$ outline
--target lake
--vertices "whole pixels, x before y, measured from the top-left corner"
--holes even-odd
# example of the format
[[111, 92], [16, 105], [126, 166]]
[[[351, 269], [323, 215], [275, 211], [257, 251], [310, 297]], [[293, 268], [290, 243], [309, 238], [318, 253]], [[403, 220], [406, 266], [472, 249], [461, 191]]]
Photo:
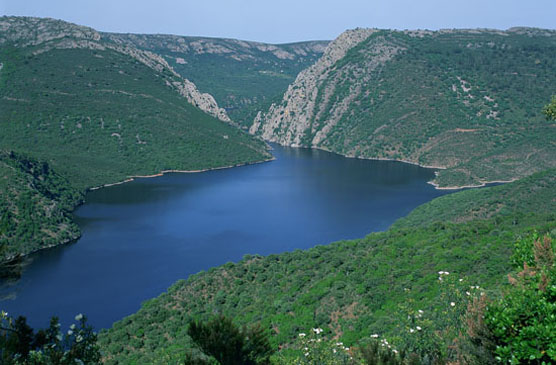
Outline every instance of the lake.
[[82, 238], [75, 243], [39, 252], [26, 260], [22, 276], [17, 282], [3, 283], [0, 289], [0, 307], [13, 315], [25, 315], [32, 327], [46, 327], [51, 315], [60, 316], [64, 329], [77, 313], [84, 313], [96, 329], [110, 327], [112, 323], [138, 310], [142, 301], [159, 295], [173, 283], [194, 273], [231, 261], [238, 261], [246, 254], [268, 254], [303, 249], [339, 240], [363, 237], [370, 232], [385, 230], [396, 220], [421, 204], [446, 193], [435, 189], [426, 182], [434, 178], [434, 170], [398, 162], [352, 159], [317, 150], [289, 148], [274, 146], [275, 161], [241, 167], [191, 174], [168, 174], [161, 177], [137, 179], [132, 182], [92, 191], [86, 195], [86, 203], [75, 211], [75, 218], [82, 230]]

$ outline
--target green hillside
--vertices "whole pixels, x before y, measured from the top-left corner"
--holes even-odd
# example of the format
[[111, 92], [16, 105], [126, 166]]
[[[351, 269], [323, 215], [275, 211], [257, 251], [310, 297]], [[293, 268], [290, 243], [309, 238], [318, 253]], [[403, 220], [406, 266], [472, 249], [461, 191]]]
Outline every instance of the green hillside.
[[[5, 156], [13, 152], [27, 156], [39, 164], [45, 164], [71, 190], [83, 191], [87, 188], [120, 181], [135, 175], [151, 175], [166, 170], [198, 170], [256, 162], [270, 158], [265, 145], [230, 125], [222, 122], [194, 107], [172, 86], [182, 80], [154, 56], [132, 49], [114, 46], [111, 42], [104, 42], [95, 31], [58, 21], [29, 18], [0, 18], [11, 25], [4, 33], [0, 32], [0, 130], [0, 149]], [[71, 233], [52, 235], [43, 229], [31, 233], [23, 228], [28, 222], [26, 217], [48, 217], [51, 213], [46, 208], [50, 203], [44, 202], [35, 207], [31, 205], [17, 205], [13, 199], [17, 196], [35, 195], [33, 184], [22, 184], [18, 182], [29, 172], [13, 166], [15, 171], [3, 166], [2, 183], [9, 194], [2, 194], [2, 208], [10, 214], [9, 232], [18, 232], [8, 240], [9, 251], [26, 253], [38, 248], [49, 246], [56, 237], [76, 237], [76, 228], [69, 223]], [[55, 231], [64, 231], [68, 226], [67, 219], [62, 219]], [[77, 201], [71, 200], [70, 206], [64, 205], [64, 211], [68, 213]], [[33, 33], [34, 27], [42, 27], [42, 33]], [[52, 219], [38, 224], [52, 225]]]
[[162, 56], [179, 74], [195, 83], [201, 91], [211, 93], [220, 106], [225, 108], [233, 121], [244, 127], [248, 127], [258, 111], [267, 109], [273, 101], [280, 98], [287, 88], [292, 83], [299, 72], [314, 63], [322, 54], [329, 41], [312, 41], [277, 45], [231, 39], [161, 35], [115, 34], [106, 34], [111, 40], [154, 52]]
[[[288, 357], [287, 347], [302, 333], [310, 332], [311, 328], [322, 327], [326, 336], [351, 346], [374, 334], [393, 340], [398, 347], [409, 341], [403, 308], [416, 312], [421, 309], [430, 321], [428, 330], [441, 329], [449, 323], [446, 309], [455, 298], [445, 297], [438, 271], [448, 271], [452, 282], [467, 288], [478, 285], [495, 297], [506, 280], [506, 274], [512, 270], [509, 259], [516, 239], [535, 230], [541, 233], [556, 230], [554, 190], [554, 171], [534, 176], [526, 180], [503, 186], [482, 189], [478, 196], [465, 191], [451, 195], [451, 204], [489, 211], [494, 202], [502, 200], [516, 190], [524, 192], [515, 196], [509, 214], [494, 214], [487, 218], [470, 220], [462, 223], [434, 222], [449, 217], [453, 205], [439, 204], [443, 197], [426, 204], [419, 210], [428, 212], [428, 219], [408, 228], [392, 228], [385, 232], [371, 234], [362, 239], [338, 242], [329, 245], [264, 257], [248, 255], [239, 263], [229, 263], [178, 282], [158, 298], [145, 302], [140, 311], [114, 324], [112, 328], [100, 335], [100, 343], [108, 363], [151, 363], [181, 359], [191, 345], [187, 333], [187, 324], [194, 319], [209, 319], [217, 312], [230, 316], [238, 323], [261, 323], [271, 335], [271, 342], [275, 348], [283, 348], [282, 355]], [[540, 198], [534, 212], [530, 212], [528, 202], [532, 195]], [[466, 214], [469, 208], [462, 208], [461, 213]], [[452, 308], [460, 312], [466, 308]]]
[[[260, 125], [254, 124], [251, 132], [260, 134], [266, 139], [288, 145], [312, 146], [355, 157], [405, 160], [423, 165], [444, 167], [433, 182], [444, 187], [475, 185], [491, 181], [507, 181], [556, 166], [555, 124], [546, 120], [541, 110], [556, 92], [556, 31], [517, 28], [506, 31], [475, 30], [417, 31], [412, 32], [361, 30], [348, 32], [332, 43], [326, 54], [332, 55], [334, 50], [342, 56], [333, 59], [324, 57], [293, 84], [281, 103], [270, 109]], [[360, 34], [364, 40], [350, 47], [349, 38]]]
[[83, 195], [79, 190], [72, 187], [66, 179], [53, 171], [46, 162], [40, 163], [36, 161], [14, 153], [0, 152], [0, 200], [2, 204], [0, 208], [0, 248], [2, 257], [11, 257], [20, 252], [30, 252], [38, 248], [33, 242], [42, 241], [41, 247], [47, 247], [71, 241], [79, 237], [79, 227], [72, 221], [70, 213], [74, 206], [82, 201]]
[[476, 219], [486, 219], [497, 217], [513, 215], [517, 217], [530, 212], [556, 212], [556, 169], [546, 170], [514, 182], [485, 189], [472, 189], [444, 196], [422, 205], [413, 210], [409, 215], [396, 221], [393, 227], [399, 228], [406, 227], [426, 226], [436, 222], [447, 222], [457, 223], [469, 221]]

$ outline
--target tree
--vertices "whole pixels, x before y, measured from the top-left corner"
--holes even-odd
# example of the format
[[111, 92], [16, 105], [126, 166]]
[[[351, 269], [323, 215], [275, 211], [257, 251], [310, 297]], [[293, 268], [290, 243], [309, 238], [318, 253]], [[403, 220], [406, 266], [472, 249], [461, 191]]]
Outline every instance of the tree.
[[[502, 298], [488, 303], [484, 303], [469, 324], [472, 342], [477, 344], [492, 353], [492, 357], [502, 363], [519, 364], [550, 364], [556, 362], [556, 298], [556, 277], [555, 250], [550, 237], [539, 238], [535, 236], [521, 240], [516, 245], [513, 261], [522, 263], [522, 268], [516, 276], [508, 275], [511, 286]], [[482, 359], [486, 358], [483, 352]], [[481, 360], [481, 364], [487, 363]]]
[[91, 326], [87, 325], [86, 317], [80, 314], [75, 317], [78, 324], [72, 324], [65, 335], [60, 330], [59, 322], [57, 317], [52, 317], [49, 328], [40, 330], [35, 334], [33, 329], [26, 322], [25, 317], [20, 316], [14, 320], [3, 310], [0, 314], [0, 364], [56, 364], [65, 365], [81, 363], [88, 364], [95, 364], [100, 362], [100, 352], [97, 343], [97, 337]]
[[[262, 328], [257, 325], [249, 328], [247, 327], [240, 328], [233, 323], [231, 319], [221, 315], [213, 319], [206, 323], [195, 321], [191, 323], [188, 329], [188, 334], [192, 339], [202, 350], [206, 354], [211, 356], [223, 365], [246, 364], [244, 365], [259, 364], [269, 364], [273, 351], [271, 347], [267, 336]], [[188, 358], [186, 362], [190, 364], [197, 363], [200, 361]]]
[[553, 95], [550, 103], [546, 105], [543, 109], [543, 112], [548, 120], [552, 121], [556, 121], [556, 95]]

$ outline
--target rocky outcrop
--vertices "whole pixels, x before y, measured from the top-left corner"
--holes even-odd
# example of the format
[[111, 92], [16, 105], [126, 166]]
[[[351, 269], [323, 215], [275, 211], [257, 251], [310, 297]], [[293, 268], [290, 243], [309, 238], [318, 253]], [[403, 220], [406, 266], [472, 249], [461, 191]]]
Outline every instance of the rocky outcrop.
[[163, 57], [153, 52], [136, 48], [130, 42], [115, 42], [116, 37], [108, 37], [90, 28], [58, 20], [46, 18], [18, 17], [0, 17], [0, 45], [10, 43], [18, 47], [33, 47], [33, 53], [38, 54], [46, 52], [52, 49], [67, 49], [82, 48], [100, 50], [110, 49], [130, 56], [154, 70], [160, 72], [167, 70], [173, 75], [176, 81], [166, 83], [183, 96], [192, 104], [209, 114], [225, 122], [231, 122], [224, 108], [220, 108], [212, 96], [206, 93], [201, 93], [193, 83], [177, 74]]
[[227, 122], [232, 122], [224, 109], [219, 107], [213, 96], [207, 93], [201, 93], [193, 83], [186, 79], [182, 79], [182, 81], [176, 81], [172, 83], [172, 86], [177, 89], [180, 94], [185, 97], [192, 104], [211, 115], [212, 115], [221, 120]]
[[[328, 77], [334, 64], [345, 56], [346, 52], [367, 38], [377, 30], [371, 29], [356, 29], [344, 32], [327, 47], [322, 57], [312, 66], [300, 73], [294, 82], [285, 93], [281, 105], [273, 104], [266, 113], [259, 113], [249, 131], [253, 134], [258, 134], [268, 141], [278, 142], [284, 145], [300, 146], [313, 117], [318, 113], [317, 102], [320, 87]], [[347, 99], [338, 110], [338, 115], [342, 114], [342, 110], [350, 103]], [[324, 126], [323, 131], [319, 135], [318, 140], [323, 139], [329, 127]], [[325, 98], [330, 95], [330, 87], [325, 92]], [[334, 123], [334, 119], [329, 122]]]

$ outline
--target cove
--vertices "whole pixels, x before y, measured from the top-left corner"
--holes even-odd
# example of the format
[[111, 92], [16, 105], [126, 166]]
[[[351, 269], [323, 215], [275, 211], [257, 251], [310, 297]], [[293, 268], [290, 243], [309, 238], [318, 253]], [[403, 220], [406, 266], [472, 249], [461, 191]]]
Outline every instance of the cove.
[[59, 316], [64, 327], [70, 324], [77, 313], [84, 313], [96, 329], [111, 327], [112, 323], [138, 310], [142, 302], [163, 292], [173, 283], [190, 275], [230, 261], [238, 261], [246, 254], [268, 254], [303, 249], [340, 240], [362, 237], [371, 232], [385, 230], [397, 219], [407, 214], [415, 207], [447, 192], [437, 190], [426, 182], [434, 178], [434, 170], [399, 162], [352, 159], [319, 150], [288, 148], [273, 145], [276, 160], [265, 163], [193, 174], [174, 173], [154, 178], [146, 178], [89, 192], [85, 203], [73, 213], [82, 230], [82, 238], [76, 243], [36, 253], [26, 260], [21, 279], [16, 282], [3, 283], [0, 289], [0, 307], [14, 316], [23, 314], [33, 327], [46, 327], [52, 314]]

